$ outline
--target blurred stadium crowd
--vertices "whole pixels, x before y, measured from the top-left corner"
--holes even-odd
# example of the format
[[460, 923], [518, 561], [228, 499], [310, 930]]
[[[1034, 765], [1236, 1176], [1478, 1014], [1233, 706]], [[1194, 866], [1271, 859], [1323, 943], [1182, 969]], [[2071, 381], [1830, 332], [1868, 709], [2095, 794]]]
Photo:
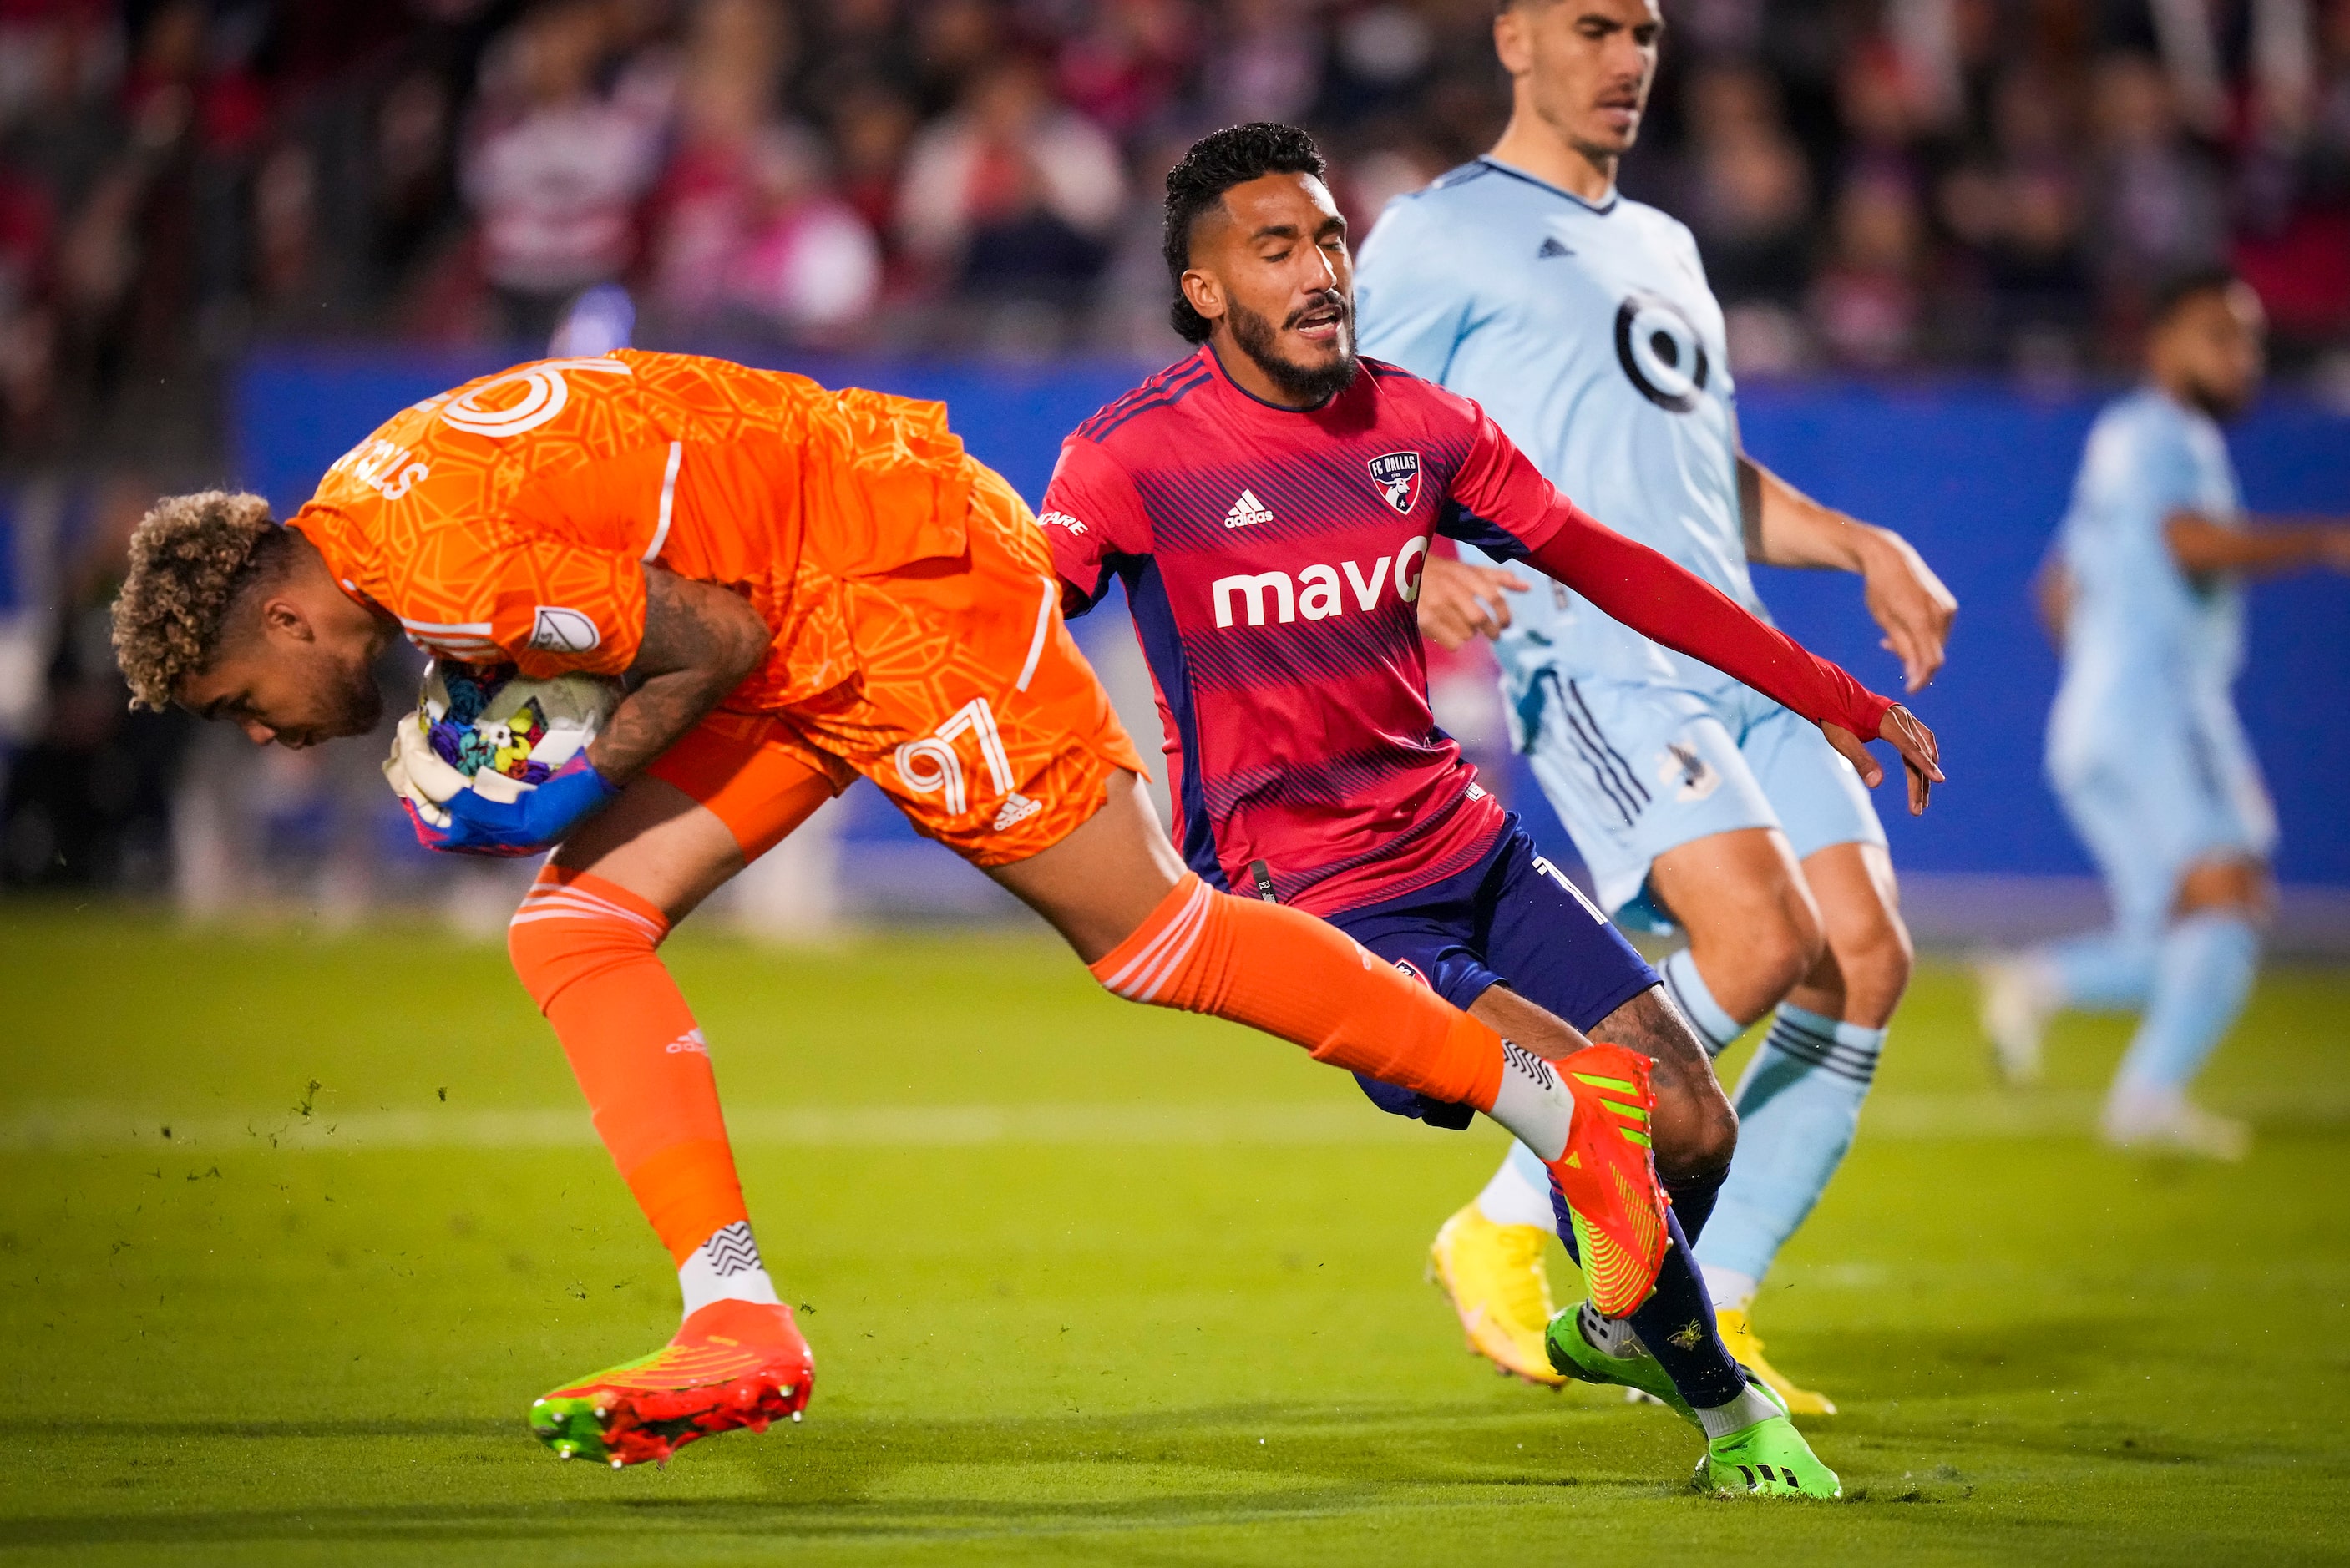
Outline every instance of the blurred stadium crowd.
[[[0, 0], [0, 755], [8, 758], [0, 883], [161, 881], [178, 716], [125, 717], [103, 621], [128, 531], [158, 485], [223, 472], [227, 375], [257, 345], [318, 342], [539, 346], [582, 291], [616, 281], [631, 291], [647, 346], [1008, 357], [1170, 357], [1157, 213], [1161, 172], [1202, 129], [1253, 118], [1302, 121], [1322, 138], [1359, 234], [1388, 198], [1479, 152], [1501, 127], [1508, 89], [1490, 48], [1490, 0]], [[2285, 379], [2350, 403], [2350, 0], [1667, 0], [1669, 36], [1648, 128], [1623, 184], [1689, 221], [1727, 307], [1741, 374], [1989, 372], [2054, 389], [2120, 372], [2150, 286], [2188, 265], [2231, 258], [2268, 300]]]
[[[1355, 219], [1484, 147], [1507, 107], [1483, 0], [171, 0], [158, 5], [6, 0], [0, 13], [0, 442], [18, 458], [156, 432], [172, 394], [201, 419], [203, 373], [258, 339], [348, 337], [541, 343], [567, 300], [611, 279], [637, 290], [650, 340], [760, 342], [1023, 355], [1167, 350], [1154, 213], [1161, 171], [1200, 130], [1253, 117], [1303, 121], [1326, 139]], [[2350, 0], [1675, 0], [1654, 115], [1624, 183], [1689, 219], [1738, 327], [1732, 355], [1747, 372], [1955, 366], [2059, 376], [2116, 362], [2151, 278], [2232, 255], [2268, 296], [2291, 367], [2338, 376], [2350, 326]]]

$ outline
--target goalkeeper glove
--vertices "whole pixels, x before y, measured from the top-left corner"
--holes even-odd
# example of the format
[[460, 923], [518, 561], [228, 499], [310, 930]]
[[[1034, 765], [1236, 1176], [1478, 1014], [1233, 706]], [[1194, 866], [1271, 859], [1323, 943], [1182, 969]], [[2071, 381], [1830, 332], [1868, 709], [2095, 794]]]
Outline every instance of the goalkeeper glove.
[[578, 753], [537, 785], [529, 785], [484, 770], [469, 780], [430, 751], [421, 723], [403, 718], [384, 770], [408, 814], [419, 841], [437, 851], [490, 857], [520, 857], [546, 849], [621, 792]]

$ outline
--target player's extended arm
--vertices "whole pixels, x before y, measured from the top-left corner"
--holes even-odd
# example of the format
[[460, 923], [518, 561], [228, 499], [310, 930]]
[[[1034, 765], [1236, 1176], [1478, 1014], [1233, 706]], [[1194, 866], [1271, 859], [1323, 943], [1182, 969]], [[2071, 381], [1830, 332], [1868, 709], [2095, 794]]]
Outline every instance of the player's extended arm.
[[2271, 576], [2318, 566], [2350, 573], [2350, 523], [2330, 520], [2278, 520], [2251, 529], [2229, 527], [2190, 511], [2173, 514], [2165, 523], [2165, 541], [2182, 571], [2196, 576], [2222, 573]]
[[661, 568], [648, 567], [645, 629], [629, 674], [637, 682], [588, 747], [536, 786], [503, 800], [465, 789], [442, 803], [446, 824], [429, 822], [409, 803], [420, 839], [437, 850], [489, 857], [525, 856], [553, 845], [619, 794], [622, 786], [688, 731], [764, 659], [773, 635], [752, 606], [723, 587], [681, 578]]
[[1954, 597], [1908, 541], [1890, 530], [1871, 525], [1818, 503], [1742, 452], [1738, 461], [1740, 493], [1749, 558], [1773, 566], [1846, 570], [1863, 576], [1866, 605], [1886, 635], [1881, 645], [1901, 659], [1908, 691], [1915, 692], [1929, 682], [1943, 664], [1950, 628], [1959, 607]]
[[1650, 639], [1700, 659], [1814, 721], [1872, 787], [1884, 774], [1859, 738], [1883, 739], [1897, 747], [1908, 770], [1909, 810], [1923, 813], [1932, 784], [1943, 781], [1934, 735], [1901, 705], [1866, 690], [1837, 665], [1811, 654], [1790, 638], [1755, 618], [1718, 589], [1660, 554], [1613, 532], [1559, 496], [1552, 504], [1558, 526], [1525, 556], [1528, 564], [1576, 590], [1606, 613]]

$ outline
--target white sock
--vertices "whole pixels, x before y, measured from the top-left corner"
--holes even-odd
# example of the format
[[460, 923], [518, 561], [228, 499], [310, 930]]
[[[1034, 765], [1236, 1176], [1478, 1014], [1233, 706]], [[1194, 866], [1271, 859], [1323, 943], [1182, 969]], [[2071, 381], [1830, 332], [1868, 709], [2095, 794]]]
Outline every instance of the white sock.
[[780, 1304], [780, 1299], [764, 1266], [748, 1221], [736, 1221], [717, 1231], [697, 1246], [678, 1269], [685, 1316], [716, 1301], [731, 1299], [763, 1304]]
[[1504, 1055], [1501, 1082], [1491, 1116], [1546, 1163], [1563, 1156], [1570, 1132], [1574, 1105], [1571, 1093], [1548, 1063], [1514, 1043], [1504, 1039], [1502, 1046]]
[[1607, 1319], [1586, 1299], [1577, 1309], [1577, 1325], [1586, 1341], [1603, 1355], [1617, 1358], [1648, 1355], [1646, 1348], [1631, 1327], [1627, 1319]]
[[1759, 1292], [1759, 1280], [1751, 1275], [1721, 1267], [1701, 1265], [1701, 1272], [1711, 1303], [1717, 1311], [1748, 1311]]
[[1710, 1441], [1750, 1427], [1763, 1419], [1783, 1415], [1782, 1407], [1762, 1390], [1758, 1380], [1750, 1377], [1746, 1388], [1729, 1403], [1719, 1407], [1696, 1408], [1694, 1412]]
[[1495, 1224], [1536, 1226], [1547, 1231], [1555, 1230], [1556, 1221], [1546, 1171], [1539, 1158], [1522, 1143], [1513, 1142], [1508, 1155], [1478, 1196], [1475, 1204], [1485, 1219]]

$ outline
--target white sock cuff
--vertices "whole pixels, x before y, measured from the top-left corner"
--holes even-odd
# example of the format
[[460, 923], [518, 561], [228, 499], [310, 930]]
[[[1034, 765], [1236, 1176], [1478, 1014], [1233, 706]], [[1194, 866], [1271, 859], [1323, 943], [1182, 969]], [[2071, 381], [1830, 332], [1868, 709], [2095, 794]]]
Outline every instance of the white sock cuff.
[[1737, 1432], [1763, 1420], [1784, 1414], [1783, 1408], [1761, 1388], [1760, 1382], [1750, 1375], [1746, 1389], [1725, 1405], [1711, 1407], [1698, 1407], [1694, 1411], [1709, 1441]]
[[1504, 1040], [1502, 1045], [1504, 1058], [1501, 1078], [1491, 1116], [1516, 1137], [1544, 1162], [1556, 1160], [1564, 1154], [1571, 1128], [1574, 1099], [1553, 1066], [1514, 1042]]
[[698, 1245], [678, 1268], [685, 1316], [718, 1300], [733, 1299], [762, 1304], [780, 1304], [780, 1299], [764, 1265], [748, 1221], [737, 1221], [718, 1230]]
[[1669, 956], [1659, 971], [1668, 996], [1698, 1033], [1710, 1055], [1719, 1055], [1742, 1031], [1743, 1026], [1723, 1010], [1702, 981], [1691, 950], [1685, 948]]

